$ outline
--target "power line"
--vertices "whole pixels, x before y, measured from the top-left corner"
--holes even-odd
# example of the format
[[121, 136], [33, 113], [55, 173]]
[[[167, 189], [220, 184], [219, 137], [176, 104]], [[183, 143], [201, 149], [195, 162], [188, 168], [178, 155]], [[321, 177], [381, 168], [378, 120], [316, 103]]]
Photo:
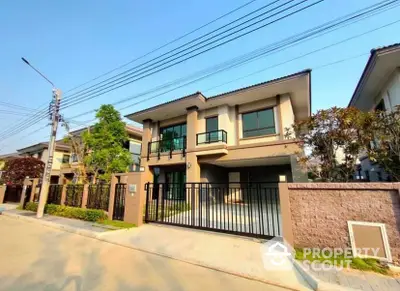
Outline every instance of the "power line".
[[14, 109], [28, 111], [36, 111], [35, 109], [26, 107], [24, 106], [19, 105], [7, 102], [0, 101], [0, 105]]
[[[79, 100], [70, 102], [72, 100], [67, 101], [64, 105], [64, 109], [68, 107], [93, 98], [106, 93], [127, 85], [131, 83], [149, 76], [181, 63], [192, 58], [197, 56], [242, 37], [281, 20], [291, 16], [309, 8], [326, 0], [320, 0], [299, 9], [267, 23], [252, 29], [230, 39], [226, 40], [221, 43], [215, 45], [202, 51], [196, 53], [181, 60], [177, 60], [183, 56], [180, 56], [174, 59], [168, 61], [162, 64], [163, 65], [167, 64], [167, 66], [157, 69], [157, 67], [148, 69], [140, 73], [118, 82], [102, 89], [99, 91], [107, 90], [107, 91], [98, 93], [93, 96], [85, 96], [83, 100]], [[183, 55], [184, 56], [191, 53], [196, 51], [225, 38], [243, 30], [255, 24], [253, 24], [248, 26], [228, 35], [193, 50]], [[279, 14], [287, 10], [305, 2], [310, 0], [304, 0], [300, 2], [282, 10], [262, 20], [270, 18]], [[175, 61], [177, 62], [168, 65], [168, 63]], [[154, 69], [157, 71], [149, 72]], [[260, 22], [259, 21], [255, 23], [256, 24]], [[116, 88], [115, 85], [119, 85]], [[99, 92], [100, 91], [95, 92], [91, 94]], [[88, 92], [84, 93], [88, 95]], [[148, 74], [141, 75], [145, 73]], [[125, 82], [129, 80], [129, 82]], [[132, 80], [130, 79], [135, 78]]]
[[181, 36], [172, 40], [136, 58], [122, 65], [104, 73], [90, 80], [72, 88], [66, 91], [65, 93], [67, 93], [79, 88], [90, 83], [103, 77], [109, 74], [127, 66], [128, 65], [146, 57], [152, 54], [153, 53], [158, 51], [165, 47], [178, 41], [210, 25], [227, 16], [232, 14], [241, 9], [251, 4], [258, 0], [252, 0], [216, 18], [209, 22], [204, 24], [197, 28], [189, 32], [188, 32]]
[[[200, 74], [201, 75], [207, 74], [207, 75], [166, 92], [161, 93], [163, 94], [172, 91], [215, 74], [221, 72], [221, 69], [230, 69], [257, 59], [273, 52], [278, 52], [284, 49], [298, 44], [321, 36], [354, 23], [365, 19], [374, 15], [393, 8], [394, 7], [387, 7], [381, 10], [382, 6], [374, 7], [377, 5], [373, 5], [368, 7], [346, 15], [313, 28], [306, 31], [290, 37], [278, 42], [256, 50], [218, 65], [205, 70], [200, 71], [190, 76], [186, 77], [164, 84], [153, 89], [136, 95], [130, 96], [112, 104], [115, 105], [153, 93], [162, 89], [169, 87], [174, 84], [193, 78]], [[74, 118], [94, 112], [93, 110], [73, 116]], [[210, 74], [208, 73], [214, 71], [214, 73]]]
[[[156, 57], [127, 70], [93, 85], [85, 89], [79, 91], [69, 96], [65, 96], [66, 100], [72, 96], [81, 95], [80, 93], [88, 90], [98, 85], [106, 82], [113, 79], [130, 72], [152, 62], [163, 57], [197, 41], [214, 33], [234, 23], [239, 21], [268, 7], [282, 0], [275, 0], [257, 9], [256, 9], [249, 13], [226, 24], [202, 35], [179, 46]], [[163, 59], [164, 60], [169, 58], [184, 51], [193, 47], [193, 46], [180, 51], [173, 55]], [[278, 7], [271, 9], [274, 10], [285, 5], [290, 2], [296, 1], [294, 0], [289, 0], [289, 1]], [[199, 43], [200, 44], [213, 38], [221, 34], [219, 34], [211, 37]], [[272, 11], [269, 10], [255, 17], [256, 18], [261, 16]], [[254, 19], [253, 18], [246, 21], [239, 25], [239, 26], [250, 21]], [[225, 31], [232, 30], [238, 26], [231, 28]], [[195, 44], [194, 46], [199, 45]]]

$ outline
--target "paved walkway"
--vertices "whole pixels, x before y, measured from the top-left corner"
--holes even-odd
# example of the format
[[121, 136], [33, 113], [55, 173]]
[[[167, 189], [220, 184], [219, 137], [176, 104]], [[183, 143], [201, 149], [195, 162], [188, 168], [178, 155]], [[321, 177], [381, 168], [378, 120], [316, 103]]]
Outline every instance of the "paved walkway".
[[154, 224], [150, 224], [125, 231], [110, 232], [102, 235], [101, 239], [118, 244], [163, 255], [184, 261], [193, 263], [221, 270], [267, 282], [271, 282], [298, 290], [312, 290], [307, 283], [294, 267], [289, 271], [270, 271], [265, 269], [262, 261], [261, 246], [261, 242], [256, 240], [243, 238], [235, 236], [175, 227], [161, 226]]
[[0, 266], [0, 290], [31, 291], [61, 291], [109, 290], [124, 291], [129, 290], [152, 291], [158, 290], [175, 291], [218, 291], [222, 290], [239, 291], [245, 290], [260, 291], [285, 291], [282, 288], [208, 269], [146, 253], [55, 229], [5, 216], [0, 216], [0, 231], [3, 235], [0, 241], [0, 255], [2, 262]]
[[320, 271], [316, 272], [311, 270], [311, 274], [315, 276], [319, 280], [330, 283], [337, 284], [346, 288], [350, 288], [355, 289], [371, 291], [396, 291], [400, 290], [400, 278], [393, 278], [370, 272], [366, 272], [355, 270], [347, 270], [337, 271], [339, 270]]

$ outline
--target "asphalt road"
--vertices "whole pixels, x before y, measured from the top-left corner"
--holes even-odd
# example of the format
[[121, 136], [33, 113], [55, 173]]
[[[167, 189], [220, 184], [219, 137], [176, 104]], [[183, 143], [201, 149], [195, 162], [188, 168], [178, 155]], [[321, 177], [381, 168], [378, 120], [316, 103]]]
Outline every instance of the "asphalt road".
[[74, 291], [89, 290], [141, 290], [145, 291], [160, 290], [205, 290], [209, 291], [216, 290], [248, 290], [257, 291], [262, 290], [283, 291], [284, 289], [220, 272], [146, 253], [66, 232], [50, 228], [34, 223], [27, 222], [8, 217], [0, 216], [0, 290], [24, 290], [28, 291], [41, 290]]

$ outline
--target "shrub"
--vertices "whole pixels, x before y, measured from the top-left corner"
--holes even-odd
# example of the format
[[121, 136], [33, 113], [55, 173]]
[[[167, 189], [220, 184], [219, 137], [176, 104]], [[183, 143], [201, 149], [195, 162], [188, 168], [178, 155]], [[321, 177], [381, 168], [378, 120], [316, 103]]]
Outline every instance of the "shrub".
[[[107, 219], [107, 215], [104, 211], [95, 209], [86, 209], [74, 207], [65, 206], [61, 205], [47, 204], [44, 212], [47, 214], [64, 217], [69, 218], [78, 219], [82, 220], [95, 222], [99, 220], [103, 220]], [[26, 206], [26, 210], [33, 211], [37, 211], [38, 203], [28, 202]]]

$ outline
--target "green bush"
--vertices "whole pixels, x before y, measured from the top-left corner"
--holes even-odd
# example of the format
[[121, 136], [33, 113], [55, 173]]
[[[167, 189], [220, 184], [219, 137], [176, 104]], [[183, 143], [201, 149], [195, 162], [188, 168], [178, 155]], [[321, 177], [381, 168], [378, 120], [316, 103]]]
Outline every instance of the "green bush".
[[[103, 220], [107, 219], [107, 215], [103, 210], [91, 209], [86, 209], [74, 207], [65, 206], [61, 205], [47, 204], [45, 207], [45, 213], [51, 215], [59, 216], [69, 218], [78, 219], [82, 220], [95, 222], [99, 220]], [[38, 205], [37, 203], [28, 202], [25, 209], [27, 210], [36, 212]]]

